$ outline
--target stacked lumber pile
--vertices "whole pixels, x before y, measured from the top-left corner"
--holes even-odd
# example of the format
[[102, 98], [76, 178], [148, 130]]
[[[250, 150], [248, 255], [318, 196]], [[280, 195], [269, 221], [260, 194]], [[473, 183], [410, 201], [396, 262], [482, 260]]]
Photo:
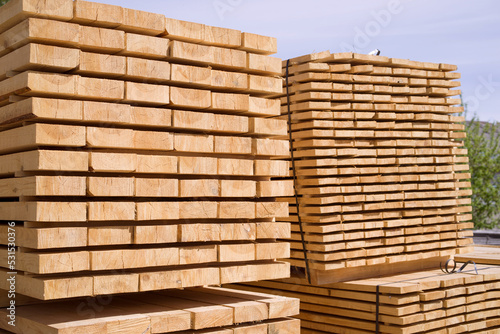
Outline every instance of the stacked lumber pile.
[[462, 273], [444, 274], [439, 270], [430, 270], [400, 275], [333, 284], [321, 287], [299, 284], [297, 280], [289, 279], [284, 282], [260, 282], [258, 287], [250, 287], [240, 286], [240, 288], [263, 292], [267, 291], [301, 299], [301, 312], [299, 316], [301, 320], [302, 333], [377, 333], [377, 285], [379, 290], [378, 301], [378, 333], [397, 333], [401, 334], [422, 333], [500, 333], [500, 266], [477, 265], [478, 274], [470, 264]]
[[[321, 52], [291, 59], [288, 70], [292, 132], [299, 208], [313, 284], [324, 284], [378, 275], [400, 273], [410, 268], [414, 270], [439, 267], [439, 263], [458, 253], [469, 252], [472, 241], [469, 172], [467, 153], [462, 141], [465, 136], [463, 118], [454, 114], [463, 112], [463, 107], [457, 107], [461, 99], [451, 97], [459, 94], [456, 66], [349, 53]], [[291, 265], [305, 268], [304, 253], [298, 221], [296, 199], [290, 196], [290, 220], [292, 224]], [[288, 99], [281, 94], [283, 120], [288, 116]]]
[[[171, 333], [184, 334], [189, 333], [238, 334], [263, 334], [272, 333], [295, 334], [300, 332], [300, 320], [288, 317], [298, 313], [299, 301], [294, 298], [280, 297], [259, 293], [250, 293], [218, 288], [195, 288], [182, 291], [174, 290], [158, 293], [143, 293], [119, 296], [109, 296], [105, 298], [93, 300], [76, 300], [53, 302], [38, 306], [22, 306], [17, 309], [17, 327], [9, 327], [17, 333], [88, 333], [92, 334], [115, 333]], [[6, 328], [4, 310], [1, 315], [0, 326]]]
[[290, 224], [275, 219], [288, 216], [288, 205], [275, 199], [293, 194], [292, 181], [270, 179], [288, 175], [289, 141], [276, 138], [287, 133], [287, 121], [271, 118], [280, 114], [280, 99], [265, 97], [282, 92], [281, 60], [268, 56], [277, 50], [274, 38], [166, 18], [162, 15], [78, 0], [12, 0], [0, 9], [0, 221], [0, 244], [7, 245], [15, 239], [15, 267], [9, 264], [7, 247], [1, 249], [0, 289], [8, 290], [8, 272], [16, 271], [16, 294], [44, 300], [200, 286], [289, 277], [289, 263], [276, 260], [289, 256], [289, 242], [276, 240], [290, 238]]
[[485, 264], [492, 265], [500, 265], [500, 246], [481, 246], [475, 245], [473, 252], [453, 256], [455, 261], [465, 263], [469, 261], [473, 261], [475, 263]]

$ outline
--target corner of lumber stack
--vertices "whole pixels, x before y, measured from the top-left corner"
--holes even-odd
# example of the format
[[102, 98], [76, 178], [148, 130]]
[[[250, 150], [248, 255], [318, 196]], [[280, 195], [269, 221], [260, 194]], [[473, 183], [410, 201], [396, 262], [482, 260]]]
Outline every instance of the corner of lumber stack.
[[[134, 302], [117, 296], [124, 293], [139, 293], [156, 298], [163, 308], [174, 312], [162, 303], [167, 298], [153, 291], [290, 277], [289, 264], [282, 260], [290, 256], [289, 238], [291, 234], [287, 203], [277, 200], [293, 194], [293, 184], [288, 180], [275, 180], [288, 174], [289, 146], [286, 121], [272, 118], [280, 115], [280, 100], [272, 96], [282, 92], [281, 60], [270, 56], [276, 52], [276, 39], [240, 31], [171, 19], [159, 14], [79, 0], [12, 0], [0, 9], [0, 218], [0, 243], [7, 247], [12, 227], [6, 222], [15, 222], [15, 267], [10, 268], [6, 259], [11, 255], [5, 246], [1, 251], [2, 307], [10, 304], [2, 295], [10, 289], [6, 279], [14, 269], [19, 303], [115, 294], [117, 317], [119, 309]], [[208, 296], [204, 301], [185, 291], [185, 308], [207, 307], [215, 312], [203, 322], [223, 315], [224, 321], [174, 329], [178, 331], [206, 329], [225, 333], [239, 330], [239, 323], [248, 330], [296, 333], [297, 321], [286, 318], [298, 312], [298, 300], [267, 297], [255, 307], [256, 318], [234, 318], [233, 306], [210, 306], [210, 291], [198, 291]], [[67, 333], [61, 328], [55, 328], [53, 318], [43, 322], [43, 307], [37, 306], [40, 313], [30, 320], [31, 308], [18, 306], [19, 316], [24, 315], [44, 332]], [[217, 296], [213, 300], [224, 300], [244, 309], [248, 303], [243, 296]], [[84, 330], [100, 334], [109, 323], [89, 321]], [[151, 317], [142, 317], [136, 332], [144, 332], [143, 321], [151, 321]], [[189, 318], [195, 314], [194, 310], [182, 312]], [[62, 302], [55, 307], [61, 310], [69, 306]], [[284, 312], [268, 311], [281, 306]], [[0, 326], [9, 331], [2, 319]]]

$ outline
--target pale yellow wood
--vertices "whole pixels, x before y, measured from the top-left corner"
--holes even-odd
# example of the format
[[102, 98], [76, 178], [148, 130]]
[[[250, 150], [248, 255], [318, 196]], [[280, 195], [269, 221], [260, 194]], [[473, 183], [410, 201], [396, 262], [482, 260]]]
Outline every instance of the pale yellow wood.
[[249, 87], [248, 79], [248, 75], [244, 73], [232, 72], [217, 70], [211, 70], [211, 81], [209, 84], [214, 87], [227, 88], [238, 90], [243, 90]]
[[103, 76], [108, 77], [119, 77], [125, 75], [126, 71], [127, 60], [126, 57], [102, 54], [85, 52], [81, 52], [80, 57], [80, 61], [78, 69], [76, 73], [80, 74], [91, 75]]
[[196, 242], [221, 241], [221, 224], [183, 224], [179, 226], [179, 242]]
[[287, 161], [273, 160], [255, 160], [254, 165], [255, 163], [255, 175], [262, 176], [268, 176], [285, 177], [289, 175], [289, 164]]
[[187, 287], [206, 285], [216, 285], [220, 284], [219, 271], [217, 268], [198, 268], [194, 269], [189, 269], [173, 271], [164, 271], [140, 274], [140, 286], [141, 291], [146, 291]]
[[200, 157], [179, 157], [179, 174], [191, 174], [210, 175], [214, 175], [218, 173], [217, 167], [218, 165], [218, 158]]
[[134, 243], [137, 244], [162, 243], [173, 243], [177, 241], [178, 225], [166, 225], [146, 226], [141, 226], [134, 226]]
[[86, 98], [102, 100], [113, 101], [122, 100], [124, 97], [124, 82], [117, 80], [103, 79], [84, 77], [76, 77], [76, 94], [81, 98]]
[[191, 42], [198, 43], [205, 41], [206, 37], [205, 36], [206, 26], [203, 24], [185, 21], [170, 18], [166, 18], [165, 22], [166, 32], [168, 37], [172, 39], [187, 41]]
[[0, 59], [0, 78], [4, 80], [10, 71], [21, 72], [27, 70], [41, 70], [55, 72], [63, 72], [68, 71], [77, 67], [80, 60], [79, 50], [66, 48], [36, 44], [28, 44], [7, 54]]
[[0, 34], [0, 39], [2, 42], [0, 46], [0, 55], [3, 55], [24, 45], [30, 42], [41, 42], [49, 40], [58, 45], [75, 46], [79, 44], [80, 30], [79, 25], [64, 22], [34, 18], [30, 18], [20, 23], [8, 30]]
[[89, 127], [86, 129], [87, 135], [87, 146], [92, 147], [124, 148], [134, 147], [134, 134], [133, 130], [125, 129], [111, 128], [107, 128]]
[[[16, 245], [20, 247], [24, 247], [36, 249], [62, 248], [69, 247], [85, 247], [87, 244], [87, 228], [85, 227], [43, 228], [27, 228], [20, 226], [15, 226], [16, 236]], [[1, 244], [7, 244], [7, 239], [8, 227], [3, 225], [0, 229]]]
[[175, 197], [179, 195], [179, 181], [175, 179], [166, 179], [144, 178], [135, 178], [135, 196], [142, 197]]
[[125, 33], [125, 48], [121, 54], [129, 56], [144, 57], [152, 58], [157, 59], [163, 59], [168, 56], [169, 44], [169, 40], [165, 38], [149, 36], [137, 34], [129, 33]]
[[280, 115], [280, 101], [277, 99], [269, 99], [251, 96], [249, 99], [249, 110], [248, 108], [249, 113], [254, 114], [257, 116], [276, 116]]
[[181, 210], [182, 206], [177, 202], [141, 202], [136, 205], [137, 220], [143, 221], [158, 220], [162, 220], [177, 219], [182, 218], [181, 215], [182, 211]]
[[264, 139], [257, 138], [252, 140], [252, 153], [256, 155], [262, 155], [266, 156], [268, 155], [273, 156], [284, 157], [288, 157], [290, 153], [289, 152], [289, 144], [288, 140], [284, 140]]
[[217, 261], [217, 245], [205, 245], [203, 246], [199, 246], [183, 247], [179, 249], [180, 264], [197, 264], [215, 262]]
[[85, 196], [85, 190], [86, 186], [84, 177], [60, 176], [32, 176], [34, 177], [14, 178], [0, 179], [0, 197], [49, 196]]
[[282, 80], [281, 78], [266, 76], [252, 75], [248, 75], [248, 86], [249, 90], [260, 93], [274, 93], [281, 94], [283, 91], [282, 84]]
[[256, 207], [254, 202], [219, 202], [219, 211], [218, 218], [227, 219], [252, 219], [256, 218]]
[[115, 153], [107, 153], [91, 152], [90, 155], [89, 166], [93, 171], [100, 172], [132, 172], [136, 171], [137, 167], [137, 154]]
[[122, 23], [118, 28], [130, 32], [139, 33], [141, 34], [155, 36], [165, 33], [165, 16], [160, 14], [153, 13], [125, 8], [123, 8], [123, 19]]
[[93, 276], [93, 295], [104, 295], [118, 293], [122, 293], [139, 292], [139, 274], [116, 274], [112, 275]]
[[223, 245], [218, 245], [218, 260], [221, 262], [230, 262], [247, 261], [251, 261], [256, 259], [256, 244], [225, 244]]
[[236, 48], [240, 46], [242, 42], [241, 32], [237, 30], [219, 27], [205, 25], [205, 31], [203, 43], [212, 45], [225, 47], [232, 48]]
[[256, 218], [267, 218], [284, 217], [288, 217], [288, 204], [283, 202], [257, 202], [256, 205]]
[[218, 212], [219, 206], [217, 202], [209, 202], [195, 201], [193, 202], [179, 202], [179, 208], [180, 212], [179, 215], [180, 219], [192, 219], [196, 218], [201, 219], [209, 219], [218, 218]]
[[23, 166], [23, 170], [35, 171], [42, 170], [65, 171], [87, 171], [89, 166], [88, 157], [88, 153], [86, 152], [59, 151], [37, 150], [38, 151], [33, 151], [22, 153]]
[[294, 187], [293, 180], [276, 180], [272, 181], [259, 181], [257, 184], [257, 197], [279, 197], [290, 196], [294, 195]]
[[218, 180], [210, 179], [202, 179], [198, 180], [180, 180], [179, 184], [180, 188], [180, 197], [209, 197], [220, 196], [221, 190], [220, 184]]
[[257, 192], [256, 191], [257, 186], [255, 181], [245, 180], [220, 180], [220, 197], [255, 197]]
[[212, 98], [211, 107], [218, 110], [237, 111], [248, 111], [249, 107], [249, 95], [243, 94], [236, 94], [220, 93], [212, 92]]
[[37, 98], [28, 98], [18, 102], [10, 104], [0, 108], [0, 123], [6, 124], [13, 123], [26, 119], [61, 119], [79, 121], [83, 119], [82, 112], [82, 102], [78, 101], [51, 99]]
[[177, 157], [166, 156], [154, 155], [137, 155], [137, 173], [145, 173], [166, 174], [177, 173]]
[[186, 88], [174, 87], [170, 87], [170, 103], [175, 106], [180, 107], [186, 107], [198, 109], [202, 109], [209, 108], [212, 102], [211, 99], [211, 92], [207, 90], [190, 89]]
[[240, 159], [231, 159], [220, 158], [218, 161], [217, 174], [222, 175], [243, 175], [247, 176], [254, 175], [254, 166], [253, 168], [254, 163], [252, 160]]
[[[277, 53], [277, 40], [276, 38], [259, 35], [251, 33], [243, 32], [241, 36], [241, 49], [251, 52], [265, 54], [265, 55]], [[280, 65], [281, 68], [281, 62]]]
[[288, 277], [290, 276], [289, 264], [282, 262], [275, 262], [267, 264], [250, 264], [239, 266], [221, 267], [221, 283], [223, 284], [233, 282], [245, 282]]
[[169, 109], [158, 108], [142, 107], [131, 107], [131, 123], [137, 125], [151, 126], [158, 127], [162, 128], [167, 127], [172, 125], [172, 111]]
[[169, 96], [169, 87], [164, 85], [149, 84], [143, 83], [129, 82], [125, 82], [125, 101], [132, 103], [142, 103], [146, 105], [166, 105], [170, 103]]
[[134, 145], [133, 147], [137, 149], [152, 150], [169, 151], [173, 149], [173, 134], [168, 132], [150, 131], [134, 131], [133, 135]]
[[288, 130], [287, 121], [278, 119], [266, 118], [261, 118], [253, 117], [249, 119], [250, 123], [250, 127], [249, 132], [253, 134], [263, 135], [270, 136], [286, 136]]
[[83, 104], [83, 120], [90, 122], [98, 122], [107, 123], [130, 124], [132, 121], [131, 110], [130, 106], [122, 104], [101, 102], [85, 101], [81, 104]]
[[55, 0], [50, 2], [23, 0], [13, 0], [3, 7], [0, 13], [0, 31], [7, 29], [17, 23], [29, 17], [46, 17], [62, 21], [68, 21], [72, 19], [73, 15], [73, 4], [71, 0]]
[[[93, 278], [88, 276], [68, 278], [50, 278], [44, 279], [21, 275], [16, 275], [16, 292], [28, 296], [39, 299], [46, 300], [75, 297], [80, 296], [89, 296], [93, 294]], [[1, 270], [0, 275], [3, 281], [7, 282], [7, 276], [5, 272]], [[6, 287], [4, 284], [2, 288]]]
[[125, 49], [125, 33], [122, 31], [110, 29], [96, 27], [84, 26], [80, 26], [79, 44], [82, 49], [86, 51], [109, 53], [116, 53]]
[[[127, 57], [127, 62], [126, 69], [127, 79], [146, 81], [157, 83], [165, 82], [170, 80], [170, 65], [168, 62], [155, 60], [137, 58], [131, 57]], [[168, 99], [168, 93], [167, 96]]]
[[104, 27], [115, 28], [119, 26], [123, 20], [123, 8], [118, 6], [86, 1], [80, 0], [76, 0], [74, 3], [74, 13], [72, 21], [78, 23], [86, 25], [92, 25]]
[[[16, 269], [35, 274], [49, 274], [84, 271], [89, 270], [89, 255], [87, 251], [79, 251], [75, 252], [53, 253], [25, 253], [17, 252], [16, 257]], [[2, 263], [7, 263], [7, 250], [0, 252], [0, 258], [2, 259]]]
[[214, 151], [214, 136], [208, 135], [195, 135], [175, 133], [174, 136], [174, 150], [181, 152], [201, 152], [206, 153]]
[[289, 223], [278, 223], [274, 222], [270, 223], [260, 222], [262, 223], [257, 223], [256, 227], [257, 239], [283, 239], [291, 237], [291, 227]]
[[0, 82], [0, 96], [6, 97], [11, 94], [15, 93], [20, 94], [28, 93], [29, 94], [46, 94], [51, 93], [60, 96], [72, 96], [76, 94], [77, 76], [59, 74], [31, 72], [27, 71]]
[[112, 221], [135, 220], [136, 213], [135, 212], [135, 203], [131, 202], [88, 202], [88, 221]]
[[281, 59], [263, 55], [248, 53], [247, 58], [247, 62], [248, 70], [264, 74], [281, 75]]
[[87, 177], [87, 195], [97, 197], [129, 197], [134, 196], [134, 178], [112, 177]]
[[252, 139], [248, 137], [241, 137], [219, 136], [215, 136], [214, 145], [215, 145], [214, 150], [216, 153], [225, 154], [252, 154]]
[[252, 223], [243, 223], [241, 224], [221, 224], [220, 227], [221, 228], [220, 233], [220, 239], [223, 240], [256, 240], [256, 224]]
[[92, 265], [91, 270], [97, 271], [100, 270], [116, 270], [138, 268], [146, 268], [148, 267], [178, 265], [180, 264], [180, 253], [178, 248], [172, 247], [174, 248], [159, 248], [137, 249], [125, 249], [96, 251], [90, 251], [90, 260]]
[[213, 85], [213, 71], [208, 67], [202, 67], [186, 65], [178, 64], [171, 64], [171, 80], [177, 82], [189, 84], [194, 84], [204, 86], [208, 86]]
[[85, 128], [73, 126], [42, 124], [35, 124], [27, 126], [8, 130], [0, 133], [0, 152], [7, 152], [17, 150], [24, 150], [38, 146], [64, 146], [77, 147], [84, 146], [85, 134]]

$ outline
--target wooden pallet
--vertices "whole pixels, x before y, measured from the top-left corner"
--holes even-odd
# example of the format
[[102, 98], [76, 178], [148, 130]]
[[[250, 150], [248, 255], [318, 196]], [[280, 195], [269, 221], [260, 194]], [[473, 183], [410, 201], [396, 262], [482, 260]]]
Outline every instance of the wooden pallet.
[[[289, 60], [288, 83], [290, 105], [285, 94], [277, 95], [281, 100], [281, 119], [288, 119], [288, 107], [291, 112], [291, 125], [297, 180], [295, 185], [299, 200], [298, 208], [294, 197], [279, 200], [289, 202], [290, 216], [288, 220], [292, 222], [291, 265], [304, 268], [305, 264], [297, 213], [300, 213], [313, 284], [324, 284], [373, 276], [395, 274], [404, 270], [435, 268], [439, 263], [453, 255], [468, 252], [472, 243], [470, 196], [467, 150], [463, 148], [464, 128], [463, 117], [452, 115], [463, 111], [460, 100], [452, 97], [459, 94], [456, 67], [452, 65], [427, 63], [348, 53], [321, 52]], [[286, 75], [286, 62], [283, 62], [283, 75]]]
[[462, 273], [445, 274], [439, 270], [430, 270], [392, 276], [380, 277], [321, 286], [308, 285], [294, 278], [281, 281], [260, 282], [248, 285], [237, 285], [238, 289], [261, 292], [268, 292], [301, 299], [301, 314], [297, 317], [301, 320], [302, 332], [311, 333], [377, 333], [377, 285], [379, 290], [378, 301], [378, 318], [379, 324], [378, 333], [486, 333], [497, 333], [500, 329], [500, 305], [499, 300], [500, 266], [477, 265], [478, 275], [474, 270], [473, 265], [468, 265]]
[[[276, 199], [294, 193], [291, 181], [273, 179], [288, 175], [289, 141], [283, 138], [287, 133], [287, 121], [271, 118], [280, 115], [280, 100], [270, 95], [282, 94], [281, 60], [268, 55], [276, 52], [276, 38], [166, 18], [161, 15], [85, 1], [60, 0], [48, 2], [13, 0], [0, 9], [0, 104], [0, 220], [0, 244], [8, 245], [11, 228], [6, 222], [15, 220], [17, 291], [22, 295], [45, 300], [96, 295], [159, 290], [289, 277], [289, 264], [278, 260], [290, 257], [289, 243], [283, 240], [291, 236], [290, 223], [279, 219], [288, 216], [288, 204]], [[3, 248], [0, 276], [5, 277], [11, 269], [7, 262], [9, 251]], [[0, 289], [8, 290], [7, 284], [1, 284]]]
[[219, 288], [198, 288], [158, 293], [147, 293], [121, 296], [111, 295], [95, 298], [79, 299], [18, 307], [16, 311], [16, 326], [9, 325], [5, 310], [0, 311], [4, 314], [0, 323], [0, 327], [13, 333], [66, 333], [78, 331], [88, 333], [188, 333], [279, 333], [284, 334], [299, 333], [300, 321], [289, 317], [299, 313], [299, 299], [256, 293], [251, 293]]

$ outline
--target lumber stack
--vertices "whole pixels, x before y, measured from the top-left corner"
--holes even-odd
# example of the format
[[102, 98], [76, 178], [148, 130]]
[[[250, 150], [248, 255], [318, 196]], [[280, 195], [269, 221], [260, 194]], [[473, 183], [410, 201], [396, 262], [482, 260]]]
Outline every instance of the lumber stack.
[[268, 56], [277, 51], [274, 38], [166, 18], [162, 15], [84, 1], [60, 0], [42, 1], [12, 0], [0, 9], [0, 205], [0, 243], [5, 246], [15, 238], [15, 267], [8, 265], [8, 247], [1, 249], [0, 289], [8, 290], [7, 273], [16, 270], [16, 293], [43, 300], [190, 287], [289, 277], [289, 263], [276, 260], [289, 257], [289, 242], [275, 240], [290, 238], [290, 223], [275, 218], [288, 216], [288, 204], [275, 199], [293, 194], [292, 181], [271, 179], [288, 175], [289, 141], [277, 138], [287, 134], [287, 121], [271, 118], [280, 115], [280, 99], [266, 97], [282, 92], [281, 60]]
[[500, 329], [500, 266], [477, 265], [477, 273], [471, 264], [460, 273], [445, 274], [439, 270], [429, 270], [406, 274], [339, 283], [323, 286], [303, 285], [299, 280], [289, 279], [278, 282], [259, 282], [259, 286], [240, 286], [239, 288], [262, 292], [270, 291], [277, 294], [301, 299], [301, 312], [299, 316], [301, 320], [302, 333], [376, 333], [377, 305], [377, 285], [379, 290], [378, 301], [378, 316], [379, 324], [378, 333], [408, 334], [417, 333], [498, 333]]
[[[472, 241], [469, 172], [467, 152], [463, 147], [464, 117], [454, 115], [463, 111], [459, 99], [452, 96], [459, 95], [456, 66], [349, 53], [331, 53], [327, 51], [290, 59], [288, 71], [289, 106], [286, 96], [281, 95], [282, 111], [281, 119], [286, 119], [290, 107], [299, 208], [313, 284], [323, 284], [402, 272], [410, 268], [414, 270], [439, 267], [439, 263], [458, 253], [468, 252]], [[289, 202], [292, 227], [290, 264], [304, 269], [304, 248], [301, 241], [295, 197], [282, 199]], [[285, 60], [283, 74], [287, 74]]]
[[64, 333], [73, 332], [94, 334], [113, 333], [175, 333], [179, 334], [194, 333], [234, 334], [299, 333], [300, 320], [288, 317], [298, 313], [299, 299], [282, 297], [259, 293], [250, 293], [218, 288], [193, 288], [184, 290], [171, 290], [158, 293], [149, 292], [122, 296], [109, 296], [99, 299], [76, 300], [52, 302], [36, 306], [22, 306], [17, 309], [17, 327], [7, 326], [5, 312], [3, 309], [0, 326], [16, 333]]

